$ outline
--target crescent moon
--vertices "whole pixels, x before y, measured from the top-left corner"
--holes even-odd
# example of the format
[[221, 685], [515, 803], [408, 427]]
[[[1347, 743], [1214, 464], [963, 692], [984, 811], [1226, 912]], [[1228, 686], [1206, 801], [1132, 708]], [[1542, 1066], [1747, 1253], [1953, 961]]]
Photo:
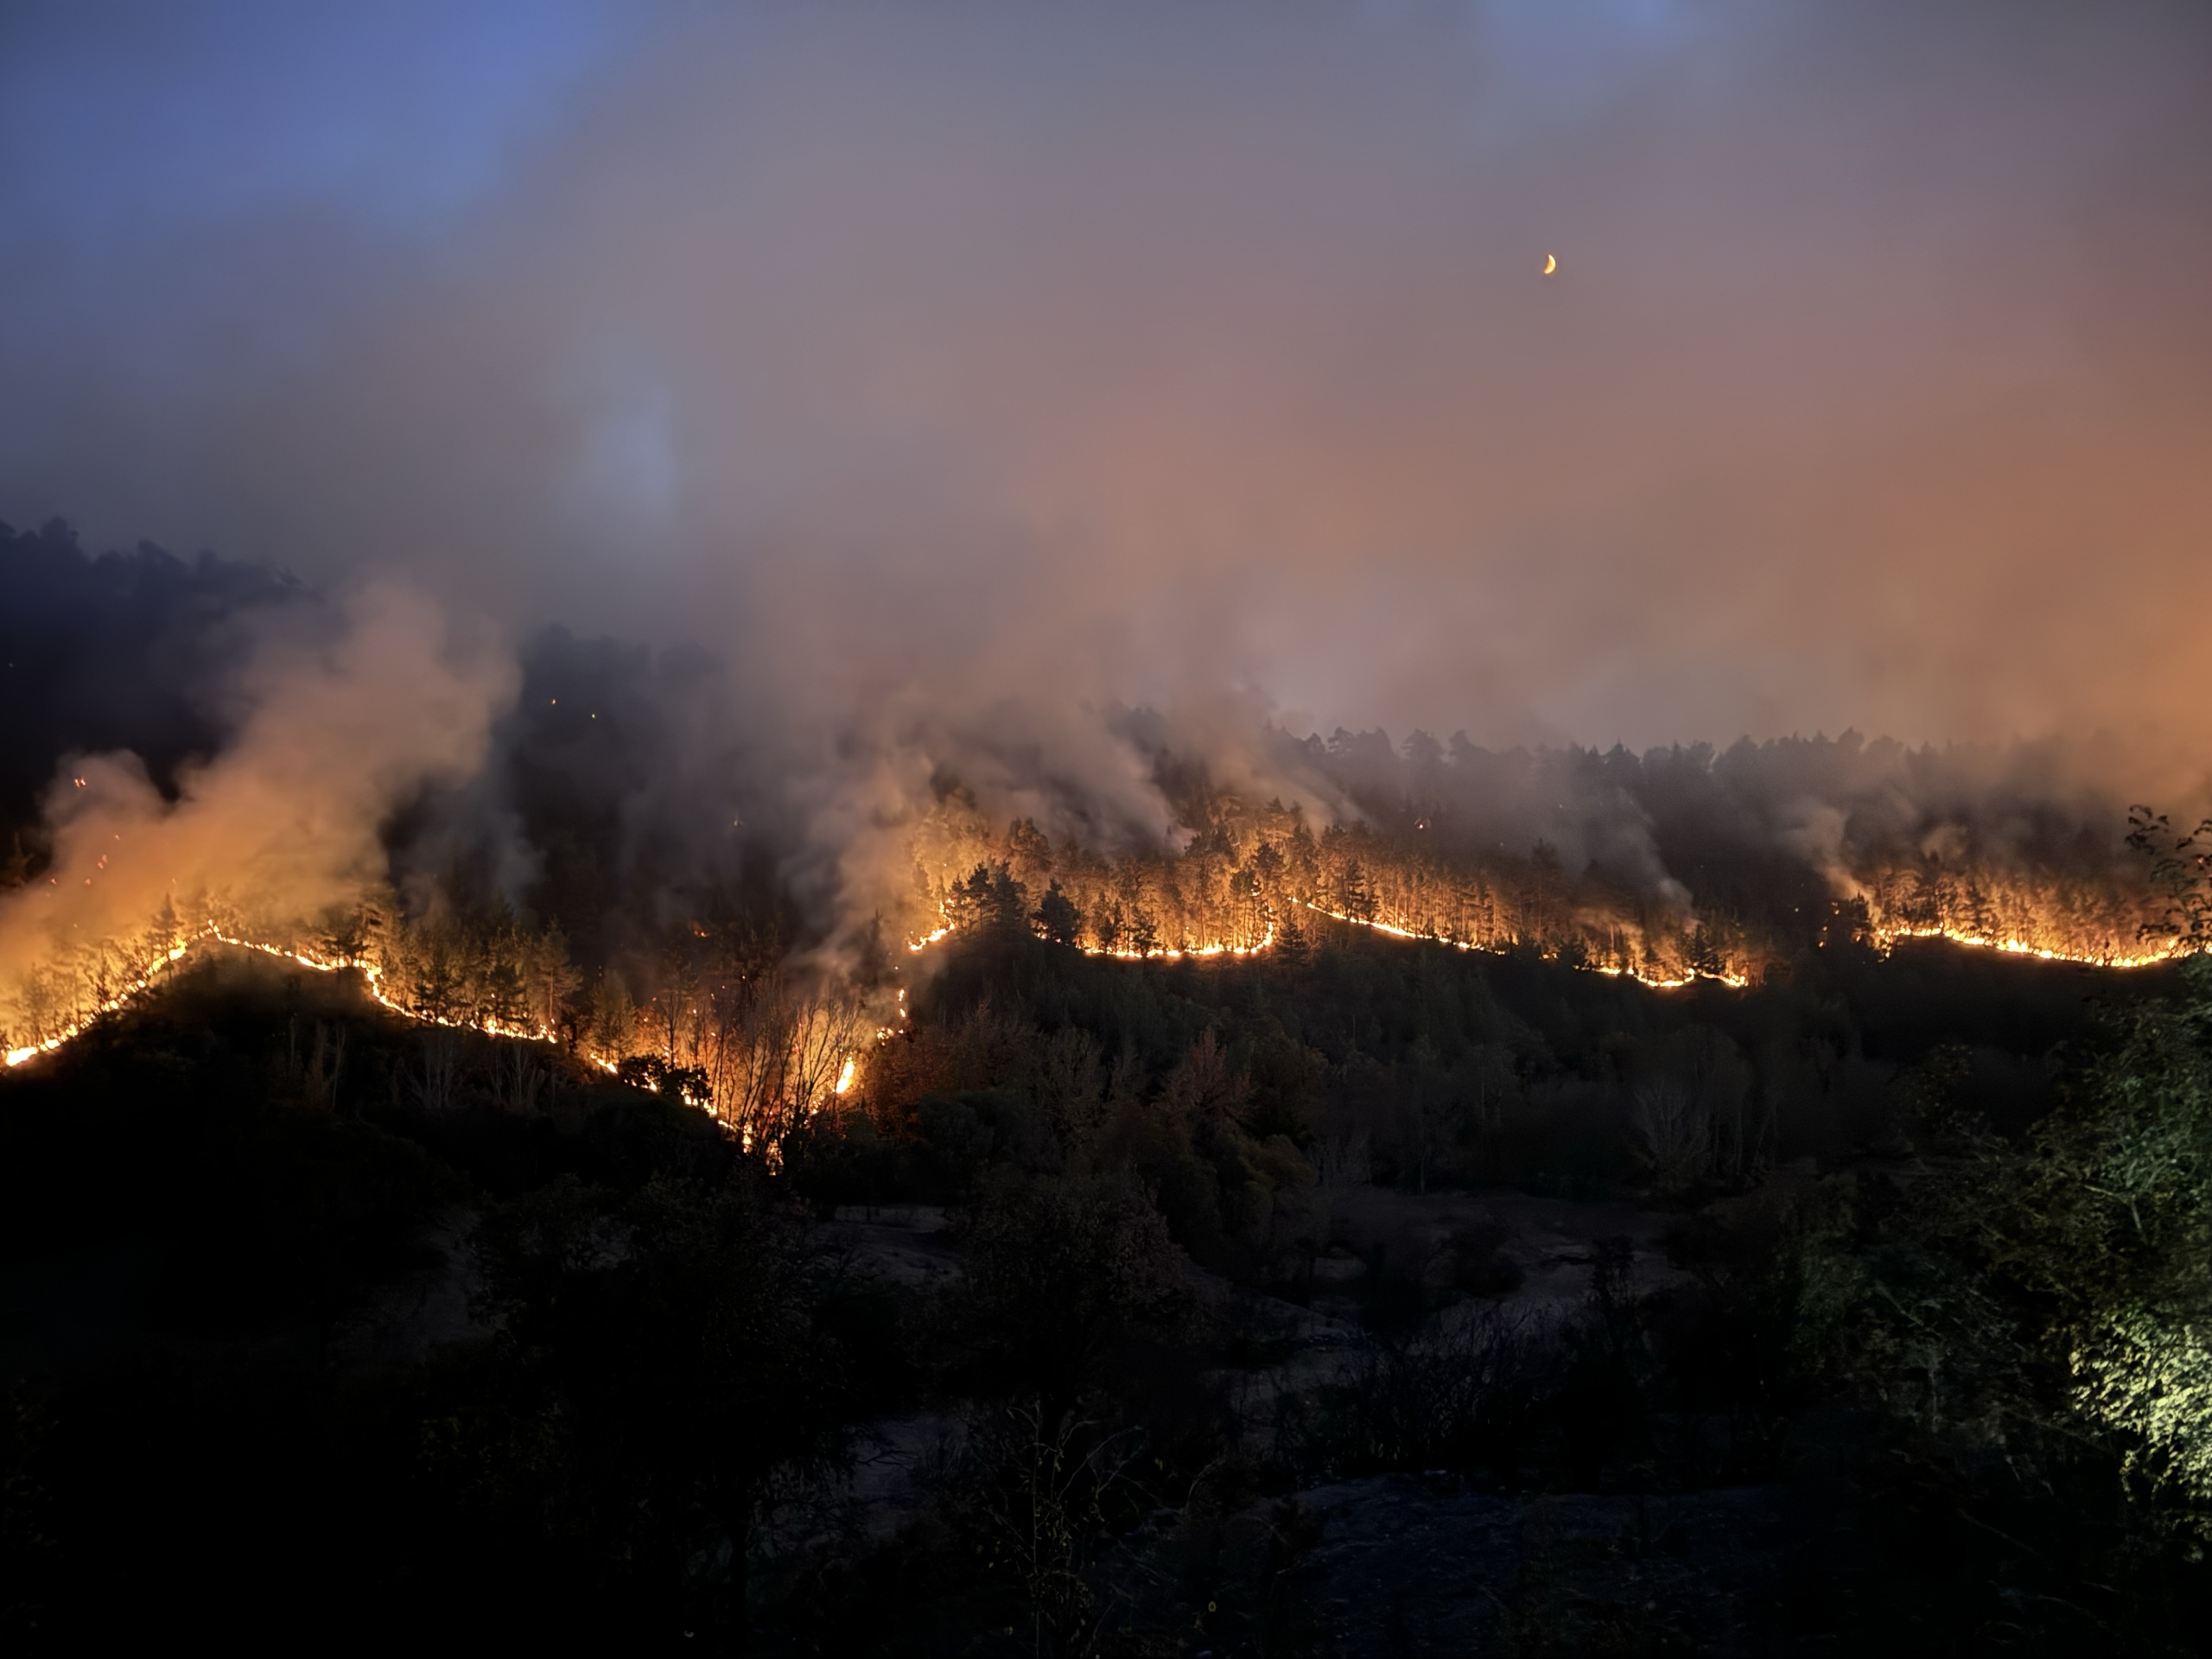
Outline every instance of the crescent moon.
[[1543, 274], [1548, 276], [1554, 273], [1557, 269], [1557, 261], [1555, 256], [1547, 254], [1542, 269]]

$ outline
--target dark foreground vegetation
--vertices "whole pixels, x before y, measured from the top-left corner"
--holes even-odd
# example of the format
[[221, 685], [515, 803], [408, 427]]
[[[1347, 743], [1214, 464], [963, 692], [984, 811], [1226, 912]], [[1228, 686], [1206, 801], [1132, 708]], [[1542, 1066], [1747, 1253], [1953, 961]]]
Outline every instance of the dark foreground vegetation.
[[1, 1614], [15, 1651], [189, 1634], [321, 1649], [430, 1641], [853, 1654], [1199, 1654], [2197, 1650], [2206, 1616], [2204, 1264], [2212, 1188], [2206, 985], [1929, 950], [1817, 955], [1765, 987], [1663, 993], [1535, 961], [1471, 957], [1334, 930], [1302, 962], [1171, 966], [1101, 962], [1021, 936], [976, 941], [917, 992], [913, 1030], [878, 1054], [863, 1102], [792, 1135], [772, 1166], [679, 1102], [587, 1073], [553, 1051], [404, 1025], [328, 978], [245, 958], [214, 962], [75, 1046], [1, 1080]]

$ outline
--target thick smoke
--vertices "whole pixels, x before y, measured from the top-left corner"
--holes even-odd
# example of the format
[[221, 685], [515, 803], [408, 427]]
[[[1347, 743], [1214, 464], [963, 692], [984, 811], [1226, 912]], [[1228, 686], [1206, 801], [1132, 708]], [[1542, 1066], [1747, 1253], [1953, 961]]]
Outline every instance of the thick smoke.
[[51, 855], [41, 878], [0, 897], [0, 959], [10, 1034], [35, 1040], [78, 1013], [89, 990], [145, 968], [148, 956], [113, 955], [140, 941], [164, 950], [179, 930], [211, 921], [259, 939], [298, 939], [332, 911], [374, 895], [389, 874], [381, 833], [391, 816], [429, 785], [465, 780], [483, 764], [493, 717], [513, 692], [510, 661], [488, 642], [454, 639], [435, 605], [402, 584], [365, 588], [346, 607], [340, 632], [324, 643], [270, 638], [245, 668], [239, 690], [246, 710], [233, 741], [206, 765], [184, 769], [175, 800], [154, 786], [140, 758], [125, 751], [69, 759], [45, 802]]
[[[283, 563], [326, 580], [393, 557], [522, 632], [548, 619], [718, 658], [674, 769], [696, 783], [701, 830], [771, 823], [811, 899], [856, 918], [896, 880], [900, 826], [957, 779], [991, 810], [1108, 840], [1175, 833], [1153, 761], [1170, 748], [1239, 789], [1344, 810], [1344, 795], [1268, 732], [1462, 728], [1489, 749], [1862, 730], [2096, 758], [2044, 792], [2178, 800], [2212, 752], [2198, 635], [2209, 592], [2212, 135], [2205, 16], [2189, 7], [1268, 4], [404, 11], [383, 31], [315, 22], [303, 10], [148, 11], [136, 31], [67, 9], [19, 9], [0, 58], [0, 222], [16, 292], [0, 322], [0, 510]], [[1656, 816], [1626, 801], [1574, 832], [1587, 855], [1693, 887]], [[1765, 829], [1847, 886], [1850, 809], [1810, 789], [1759, 811]], [[1167, 736], [1133, 742], [1116, 710], [1153, 709]]]
[[[2123, 799], [2097, 781], [2112, 756], [2094, 745], [1921, 746], [1845, 736], [1653, 749], [1506, 748], [1370, 731], [1297, 738], [1250, 700], [1184, 711], [1007, 707], [964, 728], [917, 701], [843, 732], [828, 760], [797, 765], [789, 733], [721, 724], [732, 668], [709, 655], [545, 632], [524, 645], [515, 705], [492, 721], [502, 659], [480, 646], [456, 676], [421, 672], [446, 624], [421, 595], [356, 609], [350, 643], [308, 652], [296, 640], [332, 614], [314, 594], [206, 558], [191, 569], [154, 552], [87, 563], [54, 529], [0, 557], [0, 588], [78, 596], [48, 619], [68, 637], [115, 638], [153, 613], [155, 638], [262, 640], [232, 672], [151, 699], [227, 710], [232, 724], [213, 761], [174, 761], [164, 785], [132, 753], [70, 764], [44, 831], [56, 860], [19, 896], [5, 944], [22, 963], [15, 1024], [69, 1025], [99, 987], [207, 920], [280, 940], [382, 886], [388, 848], [404, 913], [429, 925], [511, 906], [563, 930], [588, 965], [653, 960], [708, 919], [782, 910], [786, 939], [842, 963], [875, 924], [909, 935], [938, 925], [937, 893], [976, 867], [1011, 858], [1041, 894], [1040, 831], [1090, 903], [1111, 906], [1116, 883], [1180, 880], [1169, 866], [1185, 846], [1197, 901], [1211, 858], [1248, 856], [1253, 824], [1356, 825], [1367, 839], [1323, 850], [1326, 881], [1366, 862], [1390, 903], [1421, 903], [1404, 880], [1477, 883], [1503, 904], [1484, 938], [1566, 925], [1603, 943], [1630, 931], [1659, 970], [1700, 940], [1726, 939], [1740, 969], [1840, 937], [1933, 929], [2015, 938], [2094, 957], [2130, 956], [2149, 902], [2140, 868], [2119, 845]], [[24, 659], [23, 706], [67, 725], [90, 717], [54, 663]], [[187, 870], [148, 887], [147, 859]], [[1204, 900], [1175, 926], [1213, 926]], [[1567, 912], [1542, 896], [1554, 870]]]

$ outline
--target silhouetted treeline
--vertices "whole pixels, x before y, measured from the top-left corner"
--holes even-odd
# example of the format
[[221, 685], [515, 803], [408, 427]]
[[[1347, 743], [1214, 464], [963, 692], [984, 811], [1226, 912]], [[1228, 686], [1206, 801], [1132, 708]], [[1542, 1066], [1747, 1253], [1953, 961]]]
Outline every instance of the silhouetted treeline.
[[307, 595], [289, 576], [203, 552], [188, 563], [145, 542], [134, 550], [86, 556], [71, 527], [57, 518], [33, 532], [0, 524], [0, 858], [20, 856], [38, 821], [37, 803], [60, 756], [71, 751], [129, 750], [139, 754], [157, 782], [169, 785], [181, 762], [213, 753], [226, 734], [225, 675], [241, 652], [244, 628], [254, 613], [302, 602]]

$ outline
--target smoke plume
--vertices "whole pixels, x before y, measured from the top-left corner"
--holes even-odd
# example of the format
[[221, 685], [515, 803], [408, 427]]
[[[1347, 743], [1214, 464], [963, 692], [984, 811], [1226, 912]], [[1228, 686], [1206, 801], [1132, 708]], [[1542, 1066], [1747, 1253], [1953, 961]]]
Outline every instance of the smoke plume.
[[[2199, 785], [2212, 740], [2198, 620], [2212, 597], [2212, 408], [2210, 29], [2192, 7], [1573, 4], [609, 8], [576, 3], [392, 8], [374, 26], [292, 8], [12, 8], [0, 57], [0, 229], [12, 295], [0, 318], [0, 512], [280, 563], [327, 586], [394, 563], [461, 609], [710, 653], [632, 844], [686, 779], [692, 847], [766, 824], [809, 901], [855, 923], [902, 880], [900, 828], [957, 783], [988, 812], [1112, 842], [1179, 834], [1156, 760], [1171, 750], [1234, 792], [1346, 812], [1349, 796], [1269, 734], [1463, 729], [1488, 753], [1861, 731], [2036, 758], [2049, 798], [2177, 800]], [[1660, 893], [1698, 887], [1655, 811], [1615, 792], [1611, 815], [1573, 805], [1575, 847]], [[1878, 814], [1809, 788], [1756, 807], [1762, 826], [1849, 887], [1847, 839]]]
[[51, 854], [41, 879], [0, 896], [0, 955], [11, 1041], [38, 1041], [75, 1018], [100, 985], [134, 978], [181, 932], [208, 922], [263, 941], [297, 939], [333, 908], [354, 905], [378, 892], [389, 873], [381, 833], [392, 813], [433, 784], [464, 780], [482, 765], [494, 715], [513, 690], [510, 662], [486, 642], [455, 638], [434, 603], [401, 584], [365, 588], [346, 605], [338, 636], [322, 642], [271, 637], [246, 667], [238, 690], [245, 709], [234, 740], [208, 762], [183, 771], [176, 799], [164, 798], [136, 754], [115, 752], [67, 760], [45, 801]]

